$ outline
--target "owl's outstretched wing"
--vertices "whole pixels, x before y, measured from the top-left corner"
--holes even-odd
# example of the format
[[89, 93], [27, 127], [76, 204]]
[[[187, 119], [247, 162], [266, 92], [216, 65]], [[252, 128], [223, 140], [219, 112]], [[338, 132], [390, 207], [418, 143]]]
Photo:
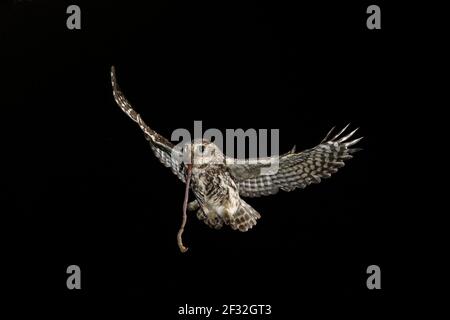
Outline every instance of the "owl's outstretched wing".
[[[304, 188], [309, 185], [315, 183], [320, 183], [321, 179], [328, 178], [340, 168], [344, 166], [344, 160], [352, 158], [351, 154], [362, 149], [356, 148], [350, 148], [363, 138], [363, 137], [348, 141], [357, 130], [357, 129], [341, 137], [348, 126], [348, 125], [331, 139], [328, 139], [334, 128], [333, 127], [320, 144], [313, 148], [297, 153], [293, 150], [288, 153], [278, 157], [268, 158], [256, 161], [240, 161], [227, 159], [228, 166], [233, 177], [239, 189], [239, 195], [246, 197], [255, 197], [274, 194], [280, 190], [291, 191], [297, 188]], [[278, 163], [278, 169], [272, 173], [268, 169], [265, 173], [263, 169], [268, 168], [270, 163]]]
[[121, 91], [117, 83], [114, 65], [111, 68], [111, 79], [114, 99], [120, 108], [134, 121], [138, 124], [145, 135], [145, 137], [150, 143], [151, 148], [158, 159], [167, 167], [171, 168], [172, 172], [182, 181], [185, 182], [185, 167], [182, 161], [182, 156], [181, 152], [176, 150], [171, 142], [147, 126], [140, 116], [132, 107]]

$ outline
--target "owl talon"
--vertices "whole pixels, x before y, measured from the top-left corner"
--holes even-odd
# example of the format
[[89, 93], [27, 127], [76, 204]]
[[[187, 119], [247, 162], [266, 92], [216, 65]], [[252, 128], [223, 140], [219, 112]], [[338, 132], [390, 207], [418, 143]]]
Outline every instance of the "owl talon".
[[200, 206], [199, 205], [197, 200], [195, 200], [191, 202], [188, 205], [188, 211], [194, 211], [198, 210]]

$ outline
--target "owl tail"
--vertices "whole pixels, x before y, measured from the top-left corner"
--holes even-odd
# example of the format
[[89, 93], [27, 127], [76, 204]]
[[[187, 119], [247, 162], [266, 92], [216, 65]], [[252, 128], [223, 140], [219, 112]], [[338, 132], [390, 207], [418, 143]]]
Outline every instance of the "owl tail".
[[238, 230], [243, 232], [247, 231], [256, 225], [258, 219], [262, 216], [253, 208], [243, 200], [241, 198], [240, 206], [234, 215], [232, 221], [231, 219], [230, 225], [233, 230]]

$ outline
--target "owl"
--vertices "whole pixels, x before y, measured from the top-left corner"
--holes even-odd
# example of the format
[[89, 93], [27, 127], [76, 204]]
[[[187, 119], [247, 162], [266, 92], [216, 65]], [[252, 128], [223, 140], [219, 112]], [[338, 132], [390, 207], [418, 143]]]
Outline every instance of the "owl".
[[[187, 205], [188, 211], [195, 211], [198, 218], [211, 228], [219, 229], [226, 225], [233, 229], [245, 232], [255, 226], [261, 215], [243, 199], [277, 194], [278, 190], [291, 191], [298, 188], [302, 189], [311, 184], [316, 184], [329, 177], [344, 165], [344, 160], [352, 159], [352, 154], [360, 149], [351, 147], [363, 138], [352, 139], [357, 129], [347, 134], [343, 134], [349, 125], [330, 138], [334, 127], [319, 144], [313, 148], [298, 152], [294, 149], [287, 153], [275, 158], [258, 159], [258, 161], [244, 161], [225, 156], [217, 145], [210, 141], [201, 139], [195, 140], [178, 150], [172, 143], [146, 125], [139, 115], [132, 107], [121, 91], [117, 83], [114, 66], [111, 70], [111, 78], [114, 99], [120, 108], [134, 121], [139, 125], [156, 157], [178, 177], [182, 182], [186, 183], [189, 170], [190, 188], [196, 199]], [[263, 170], [276, 160], [278, 164], [278, 170], [272, 172]], [[184, 160], [189, 158], [190, 162]]]

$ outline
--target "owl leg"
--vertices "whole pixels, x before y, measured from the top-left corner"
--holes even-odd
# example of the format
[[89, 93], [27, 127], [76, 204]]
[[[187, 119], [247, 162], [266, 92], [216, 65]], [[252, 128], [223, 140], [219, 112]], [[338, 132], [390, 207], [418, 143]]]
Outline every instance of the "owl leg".
[[205, 209], [199, 208], [196, 214], [198, 219], [202, 221], [207, 225], [212, 228], [216, 229], [220, 229], [223, 225], [223, 221], [222, 220], [216, 213], [207, 212], [203, 211], [207, 209]]
[[200, 208], [198, 201], [196, 200], [193, 201], [188, 204], [188, 211], [195, 211]]
[[223, 225], [223, 220], [215, 213], [211, 214], [209, 214], [204, 221], [209, 227], [216, 229], [221, 229]]

